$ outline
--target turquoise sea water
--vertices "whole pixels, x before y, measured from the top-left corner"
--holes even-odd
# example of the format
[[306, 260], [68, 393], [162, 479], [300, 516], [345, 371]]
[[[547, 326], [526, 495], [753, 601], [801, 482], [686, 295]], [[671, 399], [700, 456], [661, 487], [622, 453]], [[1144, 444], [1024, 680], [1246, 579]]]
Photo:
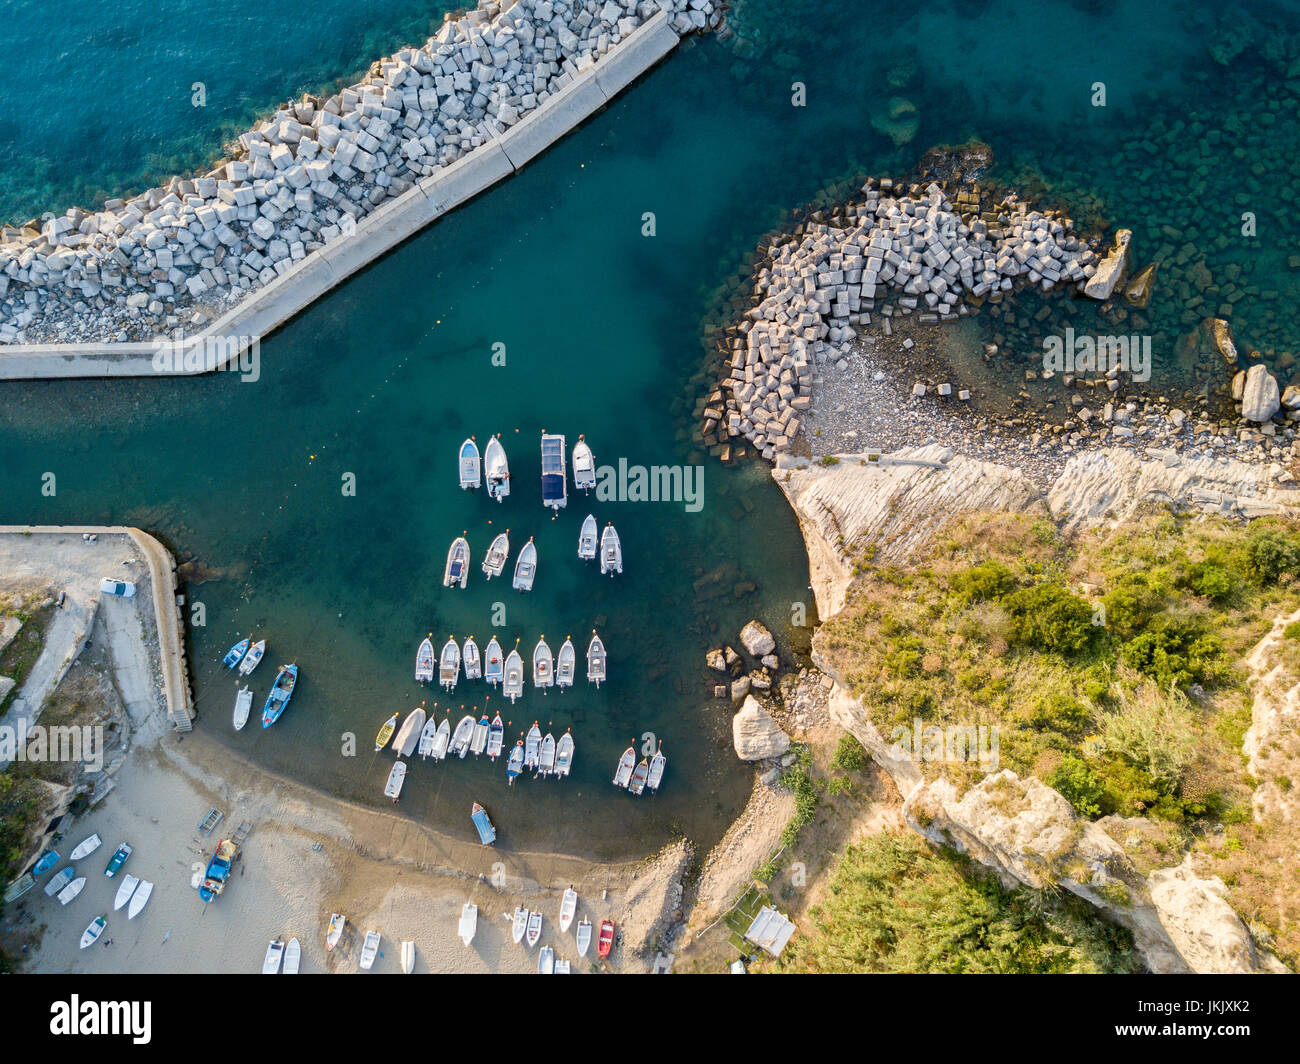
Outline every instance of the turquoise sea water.
[[[678, 832], [709, 845], [743, 804], [749, 776], [730, 751], [730, 704], [712, 700], [703, 655], [755, 615], [801, 646], [808, 633], [788, 627], [792, 603], [809, 600], [807, 564], [793, 519], [763, 469], [705, 465], [706, 505], [572, 503], [555, 522], [537, 501], [538, 432], [586, 433], [600, 463], [668, 464], [703, 460], [687, 443], [683, 383], [705, 355], [700, 332], [719, 312], [711, 301], [765, 232], [786, 223], [788, 209], [843, 190], [867, 172], [903, 174], [929, 145], [978, 136], [995, 147], [997, 174], [1101, 223], [1130, 225], [1140, 263], [1171, 247], [1148, 323], [1157, 336], [1155, 388], [1201, 388], [1208, 370], [1174, 365], [1172, 341], [1187, 323], [1227, 303], [1242, 343], [1280, 364], [1296, 338], [1293, 194], [1277, 174], [1294, 165], [1296, 96], [1277, 76], [1266, 32], [1224, 67], [1206, 49], [1224, 37], [1195, 5], [1116, 3], [876, 5], [859, 13], [841, 5], [743, 0], [729, 38], [691, 41], [606, 110], [518, 175], [410, 242], [262, 343], [260, 379], [0, 384], [0, 521], [123, 521], [151, 529], [215, 574], [188, 592], [207, 606], [207, 626], [193, 632], [192, 657], [203, 726], [254, 760], [357, 800], [379, 802], [392, 755], [372, 756], [370, 737], [392, 710], [445, 699], [412, 683], [413, 651], [424, 634], [490, 637], [493, 603], [507, 607], [499, 638], [527, 654], [543, 632], [554, 650], [571, 633], [580, 650], [597, 623], [611, 652], [611, 682], [600, 691], [554, 692], [503, 710], [512, 736], [538, 718], [578, 737], [575, 777], [563, 784], [525, 779], [508, 791], [500, 763], [412, 764], [399, 810], [470, 838], [469, 802], [486, 804], [508, 848], [644, 854]], [[419, 5], [268, 3], [261, 18], [301, 27], [303, 36], [263, 28], [264, 59], [241, 58], [248, 31], [203, 35], [192, 23], [213, 7], [197, 1], [168, 10], [180, 48], [155, 53], [151, 77], [189, 86], [195, 55], [273, 101], [365, 64], [353, 44], [386, 18], [420, 20]], [[255, 684], [259, 707], [278, 663], [297, 660], [303, 679], [285, 718], [271, 730], [229, 731], [234, 684], [214, 663], [237, 635], [266, 631], [272, 644]], [[220, 141], [220, 115], [161, 115], [138, 86], [99, 112], [102, 139], [118, 148], [109, 175], [128, 174], [136, 127], [150, 123], [150, 148], [166, 155]], [[50, 165], [24, 171], [36, 154], [11, 123], [0, 128], [5, 205], [36, 193], [65, 204], [85, 157], [43, 141]], [[462, 438], [504, 433], [517, 491], [502, 507], [456, 489], [455, 453]], [[536, 591], [526, 597], [482, 580], [477, 566], [493, 533], [508, 526], [515, 549], [531, 534], [542, 551]], [[618, 753], [648, 732], [662, 738], [671, 762], [662, 794], [639, 801], [610, 791]], [[604, 580], [574, 556], [578, 524], [589, 509], [621, 530], [627, 572]], [[1042, 332], [1093, 310], [1061, 296], [1044, 322], [1013, 323], [1010, 355], [1030, 359]], [[439, 586], [448, 543], [465, 529], [474, 551], [474, 574], [465, 592]], [[105, 85], [139, 86], [139, 50], [108, 49], [94, 75]], [[899, 145], [881, 130], [893, 96], [909, 98], [920, 119], [914, 137]], [[0, 68], [0, 109], [9, 123], [29, 65]], [[142, 48], [156, 8], [116, 7]], [[482, 705], [486, 687], [460, 685], [453, 707]], [[1258, 212], [1258, 236], [1239, 239], [1239, 215]], [[1090, 106], [1091, 85], [1107, 82], [1107, 108]], [[356, 733], [359, 757], [340, 757], [344, 732]], [[58, 474], [58, 495], [40, 495], [44, 471]], [[791, 106], [793, 82], [805, 84], [807, 107]], [[654, 212], [657, 236], [641, 236], [644, 212]], [[28, 35], [45, 24], [19, 5]], [[342, 474], [355, 473], [356, 496], [341, 493]], [[491, 365], [495, 343], [505, 344], [506, 366]], [[1262, 7], [1252, 19], [1292, 19]], [[78, 112], [74, 97], [50, 105]]]

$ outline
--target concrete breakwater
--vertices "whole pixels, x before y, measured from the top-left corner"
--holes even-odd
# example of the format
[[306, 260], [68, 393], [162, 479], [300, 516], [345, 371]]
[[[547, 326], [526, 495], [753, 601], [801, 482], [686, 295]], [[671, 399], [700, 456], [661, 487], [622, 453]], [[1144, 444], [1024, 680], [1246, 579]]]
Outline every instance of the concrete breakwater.
[[600, 107], [676, 46], [681, 34], [716, 26], [722, 17], [714, 0], [492, 0], [443, 26], [422, 48], [407, 48], [376, 64], [365, 80], [322, 101], [309, 96], [287, 105], [240, 137], [237, 157], [194, 179], [176, 179], [129, 201], [109, 200], [98, 213], [79, 210], [0, 234], [0, 346], [0, 379], [205, 372], [228, 365], [253, 343], [346, 277], [433, 220], [522, 166]]

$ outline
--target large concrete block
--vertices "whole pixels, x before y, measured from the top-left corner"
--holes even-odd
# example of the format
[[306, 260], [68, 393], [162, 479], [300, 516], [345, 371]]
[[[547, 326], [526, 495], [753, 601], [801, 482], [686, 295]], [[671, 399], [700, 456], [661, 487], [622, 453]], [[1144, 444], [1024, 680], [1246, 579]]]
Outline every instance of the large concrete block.
[[481, 147], [427, 178], [422, 179], [418, 184], [439, 213], [445, 213], [465, 202], [513, 172], [514, 167], [501, 146], [499, 139]]
[[576, 79], [513, 127], [497, 140], [512, 166], [518, 170], [607, 103], [607, 97], [595, 81], [594, 68]]
[[679, 42], [679, 38], [669, 25], [667, 12], [661, 10], [597, 62], [594, 68], [595, 81], [609, 100], [675, 48]]

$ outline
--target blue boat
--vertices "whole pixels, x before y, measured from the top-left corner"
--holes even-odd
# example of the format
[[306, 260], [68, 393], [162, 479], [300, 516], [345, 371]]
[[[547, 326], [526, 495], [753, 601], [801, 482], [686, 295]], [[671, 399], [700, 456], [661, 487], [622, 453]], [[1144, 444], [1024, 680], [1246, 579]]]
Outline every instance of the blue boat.
[[278, 720], [287, 706], [296, 684], [299, 669], [295, 663], [281, 668], [264, 706], [262, 717], [262, 728], [268, 728]]
[[35, 865], [32, 870], [32, 875], [39, 876], [43, 874], [59, 862], [60, 856], [57, 851], [51, 850], [44, 854]]
[[250, 643], [249, 639], [245, 638], [233, 646], [222, 659], [222, 663], [228, 668], [234, 668], [241, 661], [248, 650]]
[[482, 845], [492, 845], [496, 838], [496, 832], [484, 808], [476, 802], [472, 808], [472, 820], [478, 832]]

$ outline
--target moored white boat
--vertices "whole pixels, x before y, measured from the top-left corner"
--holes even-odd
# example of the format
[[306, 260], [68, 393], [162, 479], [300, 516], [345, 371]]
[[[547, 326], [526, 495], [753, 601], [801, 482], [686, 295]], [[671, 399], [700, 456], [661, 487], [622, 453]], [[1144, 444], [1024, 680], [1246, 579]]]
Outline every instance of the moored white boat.
[[82, 859], [99, 848], [102, 844], [102, 840], [98, 833], [94, 833], [80, 843], [71, 851], [70, 860], [76, 861]]
[[526, 937], [526, 943], [529, 948], [536, 946], [540, 938], [543, 918], [540, 911], [534, 911], [529, 913]]
[[578, 900], [578, 895], [572, 887], [567, 887], [563, 895], [559, 918], [559, 925], [561, 933], [566, 933], [574, 917]]
[[522, 659], [516, 647], [510, 653], [505, 662], [503, 678], [503, 693], [513, 702], [523, 694], [524, 680], [524, 671]]
[[629, 747], [620, 758], [613, 780], [613, 785], [625, 788], [630, 780], [635, 764], [635, 751], [633, 747]]
[[514, 589], [521, 591], [529, 591], [533, 589], [537, 565], [537, 549], [532, 537], [528, 541], [521, 550], [515, 566], [513, 585]]
[[566, 444], [564, 435], [543, 433], [541, 437], [541, 465], [542, 497], [543, 505], [557, 511], [567, 505], [566, 461], [565, 454]]
[[454, 540], [449, 548], [443, 582], [444, 586], [451, 588], [457, 586], [464, 588], [467, 582], [470, 560], [470, 551], [467, 539], [462, 535]]
[[412, 941], [403, 941], [401, 945], [401, 963], [403, 974], [412, 974], [414, 969], [415, 959], [415, 943]]
[[449, 638], [442, 650], [440, 655], [439, 678], [440, 685], [449, 691], [454, 690], [459, 678], [461, 656], [459, 647], [453, 638]]
[[662, 741], [660, 741], [659, 746], [650, 764], [645, 786], [650, 792], [657, 792], [662, 780], [666, 767], [666, 757], [662, 752]]
[[405, 761], [398, 760], [393, 766], [388, 777], [384, 790], [384, 794], [395, 802], [399, 799], [407, 769]]
[[481, 482], [481, 463], [480, 454], [475, 440], [471, 437], [466, 439], [462, 444], [459, 451], [459, 462], [458, 466], [460, 487], [465, 490], [477, 489]]
[[422, 729], [426, 720], [426, 712], [422, 706], [412, 712], [402, 724], [391, 746], [400, 758], [408, 758], [415, 749], [419, 741]]
[[592, 931], [592, 926], [589, 920], [584, 919], [578, 923], [575, 935], [577, 950], [579, 957], [585, 957], [591, 943]]
[[129, 902], [140, 882], [139, 878], [131, 874], [125, 874], [116, 894], [113, 907], [116, 912]]
[[477, 922], [477, 905], [467, 901], [463, 906], [458, 928], [458, 934], [465, 946], [470, 946], [476, 932]]
[[556, 673], [556, 685], [561, 688], [569, 687], [573, 685], [576, 669], [576, 651], [570, 637], [567, 637], [558, 654]]
[[427, 758], [432, 753], [434, 743], [440, 723], [435, 716], [430, 715], [427, 720], [421, 732], [417, 751], [422, 758]]
[[487, 580], [502, 575], [509, 552], [509, 529], [498, 534], [493, 540], [482, 564], [482, 569]]
[[464, 642], [462, 652], [462, 663], [465, 680], [474, 680], [482, 677], [482, 662], [479, 648], [472, 637], [467, 637]]
[[523, 743], [520, 739], [512, 749], [508, 758], [507, 769], [508, 784], [512, 784], [521, 773], [523, 768], [524, 754]]
[[75, 878], [75, 868], [70, 865], [56, 873], [45, 885], [44, 889], [46, 896], [53, 896], [57, 894]]
[[66, 906], [80, 894], [84, 888], [87, 882], [86, 877], [78, 877], [72, 881], [58, 893], [58, 899], [61, 905]]
[[253, 691], [246, 685], [239, 689], [235, 702], [233, 717], [233, 724], [236, 731], [242, 730], [247, 723], [250, 714], [253, 697]]
[[596, 557], [598, 546], [598, 529], [596, 519], [590, 513], [584, 520], [580, 530], [578, 545], [578, 557], [583, 560], [592, 560]]
[[456, 756], [463, 759], [472, 740], [475, 724], [475, 718], [467, 713], [458, 723], [453, 734], [449, 751]]
[[486, 752], [490, 760], [494, 761], [502, 753], [504, 734], [504, 727], [500, 715], [497, 713], [490, 724]]
[[251, 674], [264, 657], [266, 648], [266, 641], [263, 639], [252, 645], [247, 654], [241, 662], [238, 669], [239, 674], [246, 676]]
[[561, 778], [567, 777], [570, 773], [575, 752], [575, 741], [569, 729], [557, 742], [556, 751], [555, 774]]
[[554, 970], [554, 949], [548, 945], [542, 948], [539, 953], [539, 959], [538, 966], [539, 974], [553, 974]]
[[496, 638], [492, 636], [484, 652], [484, 678], [489, 684], [494, 686], [500, 682], [504, 674], [504, 658], [502, 649]]
[[592, 639], [587, 650], [587, 674], [589, 682], [594, 682], [598, 689], [601, 682], [606, 679], [607, 654], [603, 642], [593, 629]]
[[556, 743], [553, 734], [547, 733], [541, 742], [538, 755], [538, 766], [537, 770], [539, 775], [545, 777], [550, 775], [554, 772]]
[[503, 446], [495, 435], [489, 439], [484, 452], [483, 461], [487, 492], [490, 497], [499, 502], [510, 494], [510, 475], [507, 457]]
[[526, 735], [524, 751], [524, 766], [529, 769], [537, 770], [542, 734], [536, 720]]
[[585, 492], [596, 486], [596, 472], [594, 460], [590, 447], [585, 441], [585, 437], [581, 434], [574, 446], [572, 454], [573, 473], [575, 488]]
[[491, 725], [488, 717], [483, 714], [474, 726], [472, 737], [469, 746], [469, 751], [477, 757], [483, 753], [487, 746]]
[[533, 656], [533, 681], [535, 687], [543, 689], [551, 687], [554, 682], [554, 663], [552, 653], [543, 636], [535, 648]]
[[570, 962], [566, 959], [557, 959], [554, 962], [553, 974], [570, 974]]
[[282, 940], [273, 940], [269, 943], [262, 968], [262, 974], [278, 974], [281, 966], [285, 945]]
[[517, 944], [521, 942], [525, 934], [530, 913], [528, 909], [523, 907], [517, 907], [513, 914], [511, 935], [513, 943]]
[[648, 774], [649, 766], [647, 758], [642, 758], [634, 770], [628, 782], [627, 788], [629, 792], [635, 795], [639, 795], [643, 792]]
[[326, 943], [327, 951], [332, 951], [338, 943], [343, 933], [347, 918], [342, 914], [333, 913], [327, 927]]
[[439, 724], [435, 733], [430, 754], [439, 762], [445, 759], [449, 750], [451, 735], [451, 728], [449, 718], [444, 717]]
[[94, 944], [99, 938], [106, 926], [106, 916], [99, 916], [89, 924], [83, 933], [80, 941], [79, 948], [84, 949]]
[[602, 574], [608, 573], [612, 575], [623, 571], [621, 543], [613, 524], [609, 523], [602, 533], [601, 540], [600, 562]]
[[143, 910], [151, 895], [155, 885], [151, 881], [142, 880], [131, 899], [128, 911], [128, 919], [134, 919]]
[[424, 683], [430, 682], [433, 678], [435, 658], [435, 651], [430, 636], [424, 639], [418, 648], [415, 669], [415, 678], [417, 682]]
[[285, 947], [283, 963], [283, 974], [299, 974], [301, 955], [301, 945], [297, 937], [292, 937]]
[[370, 929], [366, 934], [359, 960], [359, 967], [364, 970], [369, 970], [372, 966], [377, 955], [381, 939], [380, 932]]

